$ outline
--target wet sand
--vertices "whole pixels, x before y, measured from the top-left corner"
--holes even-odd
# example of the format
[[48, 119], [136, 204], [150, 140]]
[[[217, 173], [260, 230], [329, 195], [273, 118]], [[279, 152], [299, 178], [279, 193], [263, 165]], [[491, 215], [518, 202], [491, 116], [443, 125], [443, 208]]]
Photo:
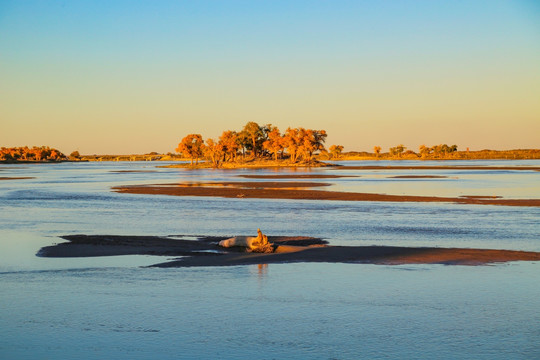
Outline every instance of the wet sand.
[[288, 175], [237, 175], [237, 177], [252, 179], [306, 179], [304, 178], [311, 179], [320, 179], [335, 178], [356, 177], [360, 177], [353, 175], [334, 175], [312, 174], [304, 174], [292, 175], [286, 174]]
[[0, 181], [5, 180], [18, 180], [29, 179], [33, 179], [36, 177], [0, 177]]
[[403, 175], [399, 176], [391, 176], [387, 178], [404, 179], [439, 179], [448, 178], [447, 176], [443, 176], [427, 175]]
[[157, 185], [155, 186], [178, 187], [201, 187], [214, 188], [216, 187], [221, 188], [252, 189], [272, 189], [295, 188], [302, 188], [319, 187], [330, 186], [330, 183], [316, 182], [273, 182], [255, 181], [253, 182], [206, 182], [182, 183]]
[[201, 183], [196, 184], [188, 183], [157, 185], [138, 185], [113, 187], [113, 191], [121, 193], [162, 195], [238, 198], [281, 199], [304, 200], [322, 200], [355, 201], [404, 202], [443, 202], [464, 204], [487, 205], [522, 206], [540, 207], [540, 199], [510, 199], [477, 197], [473, 196], [459, 197], [412, 196], [406, 195], [391, 195], [371, 193], [363, 193], [302, 189], [300, 187], [324, 186], [329, 184], [321, 183], [295, 182], [277, 182], [273, 183], [257, 182], [227, 182], [223, 183], [213, 183], [209, 184]]
[[[44, 257], [82, 257], [132, 255], [184, 256], [215, 256], [225, 252], [239, 252], [238, 248], [223, 248], [218, 246], [219, 241], [232, 237], [234, 235], [224, 236], [174, 235], [166, 237], [154, 236], [130, 236], [108, 235], [66, 235], [61, 237], [65, 242], [41, 248], [37, 255]], [[325, 245], [327, 241], [317, 238], [298, 236], [268, 236], [269, 241], [280, 246], [302, 246]]]
[[109, 172], [113, 173], [147, 173], [158, 172], [158, 170], [116, 170], [112, 171]]
[[[195, 236], [156, 237], [152, 236], [71, 235], [62, 237], [69, 242], [41, 248], [37, 256], [52, 257], [80, 257], [140, 254], [145, 255], [182, 256], [182, 258], [153, 265], [153, 267], [197, 267], [250, 265], [257, 264], [311, 262], [373, 264], [388, 265], [415, 264], [476, 265], [514, 261], [540, 261], [540, 252], [482, 249], [438, 248], [379, 246], [329, 246], [323, 239], [304, 237], [268, 237], [276, 245], [276, 251], [270, 254], [248, 253], [232, 248], [223, 249], [217, 245], [219, 241], [229, 237]], [[182, 239], [183, 237], [196, 239], [192, 240]]]
[[470, 265], [484, 265], [492, 263], [502, 263], [512, 261], [540, 261], [540, 253], [532, 252], [501, 250], [478, 249], [440, 248], [417, 248], [381, 246], [359, 246], [355, 247], [333, 246], [314, 246], [301, 249], [297, 248], [287, 251], [270, 254], [247, 253], [239, 254], [228, 254], [211, 258], [207, 257], [190, 257], [153, 265], [155, 267], [189, 267], [212, 266], [227, 266], [282, 263], [314, 262], [323, 263], [350, 263], [388, 265], [421, 264]]

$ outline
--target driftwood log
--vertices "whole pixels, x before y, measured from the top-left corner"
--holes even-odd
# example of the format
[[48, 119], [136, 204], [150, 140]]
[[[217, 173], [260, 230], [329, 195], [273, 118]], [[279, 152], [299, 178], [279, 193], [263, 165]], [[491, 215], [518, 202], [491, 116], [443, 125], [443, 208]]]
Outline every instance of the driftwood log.
[[269, 243], [267, 236], [263, 234], [260, 229], [257, 229], [258, 237], [242, 236], [238, 236], [226, 239], [219, 242], [219, 245], [226, 248], [231, 247], [244, 247], [249, 252], [268, 253], [272, 253], [275, 249], [273, 243]]

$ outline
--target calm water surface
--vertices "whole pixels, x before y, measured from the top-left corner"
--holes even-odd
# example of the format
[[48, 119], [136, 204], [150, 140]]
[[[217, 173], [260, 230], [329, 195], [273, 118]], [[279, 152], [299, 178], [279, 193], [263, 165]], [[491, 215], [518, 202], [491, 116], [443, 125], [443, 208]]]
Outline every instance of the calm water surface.
[[[335, 245], [391, 245], [492, 248], [540, 251], [540, 210], [536, 208], [447, 204], [335, 202], [181, 197], [118, 194], [110, 191], [111, 186], [130, 184], [242, 180], [238, 174], [276, 174], [276, 170], [187, 170], [155, 168], [155, 163], [123, 163], [0, 165], [0, 177], [30, 176], [34, 179], [0, 181], [0, 358], [4, 359], [98, 359], [109, 358], [132, 359], [224, 358], [393, 359], [403, 358], [540, 359], [540, 263], [520, 262], [492, 266], [466, 267], [436, 265], [392, 266], [344, 264], [278, 264], [224, 268], [158, 269], [140, 267], [163, 261], [160, 257], [143, 256], [61, 259], [35, 257], [40, 247], [62, 241], [58, 236], [68, 234], [169, 235], [181, 234], [226, 235], [253, 234], [258, 227], [270, 235], [302, 235], [323, 237]], [[388, 170], [365, 171], [316, 169], [310, 173], [355, 175], [359, 177], [313, 180], [332, 183], [332, 190], [442, 196], [484, 195], [514, 198], [540, 198], [540, 171], [501, 171], [423, 170], [419, 172]], [[501, 166], [540, 166], [540, 161], [475, 161], [462, 164]], [[446, 178], [428, 179], [395, 179], [399, 175], [438, 175]], [[410, 165], [441, 164], [436, 162], [406, 163]], [[370, 165], [374, 162], [355, 162], [350, 165]], [[294, 174], [300, 171], [283, 170], [278, 173]]]

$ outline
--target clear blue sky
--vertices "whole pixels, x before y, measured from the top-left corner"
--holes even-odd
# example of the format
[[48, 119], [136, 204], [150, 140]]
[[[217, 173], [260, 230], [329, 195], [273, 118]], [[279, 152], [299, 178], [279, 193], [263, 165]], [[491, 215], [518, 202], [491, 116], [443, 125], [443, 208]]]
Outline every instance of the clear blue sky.
[[343, 144], [346, 150], [370, 150], [377, 144], [384, 149], [401, 143], [416, 151], [421, 144], [455, 143], [462, 149], [540, 148], [540, 1], [137, 1], [0, 1], [0, 6], [0, 146], [49, 145], [68, 153], [76, 149], [83, 153], [135, 153], [173, 151], [180, 139], [188, 133], [201, 133], [204, 138], [219, 136], [224, 129], [240, 129], [246, 122], [271, 123], [282, 129], [301, 126], [329, 131], [329, 144]]

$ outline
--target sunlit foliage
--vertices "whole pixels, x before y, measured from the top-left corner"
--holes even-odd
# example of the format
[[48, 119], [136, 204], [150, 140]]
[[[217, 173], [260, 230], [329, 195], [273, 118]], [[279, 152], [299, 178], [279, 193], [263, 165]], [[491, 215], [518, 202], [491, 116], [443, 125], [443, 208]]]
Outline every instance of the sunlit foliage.
[[333, 145], [329, 147], [329, 151], [332, 159], [337, 159], [340, 157], [344, 147], [340, 145]]
[[21, 161], [33, 161], [37, 162], [48, 161], [60, 161], [67, 160], [67, 157], [62, 153], [59, 150], [45, 146], [37, 147], [35, 146], [31, 148], [26, 146], [24, 147], [0, 148], [0, 161], [14, 162]]
[[[308, 162], [312, 161], [315, 154], [325, 150], [324, 144], [327, 134], [325, 130], [316, 130], [301, 128], [288, 128], [283, 135], [278, 128], [270, 124], [261, 126], [254, 122], [248, 122], [240, 132], [229, 130], [224, 131], [217, 141], [208, 138], [204, 144], [201, 134], [190, 134], [183, 138], [176, 151], [191, 159], [192, 165], [194, 158], [197, 164], [198, 158], [204, 156], [217, 167], [224, 162], [235, 162], [240, 154], [244, 161], [259, 159], [271, 158], [275, 160], [287, 158], [292, 162], [303, 161]], [[339, 153], [344, 148], [340, 147]]]
[[195, 158], [197, 164], [199, 159], [203, 154], [203, 147], [204, 143], [201, 134], [189, 134], [183, 138], [176, 149], [176, 151], [191, 159], [191, 163], [192, 165]]
[[401, 157], [406, 148], [405, 149], [404, 145], [401, 144], [397, 146], [389, 149], [390, 155], [394, 156]]

